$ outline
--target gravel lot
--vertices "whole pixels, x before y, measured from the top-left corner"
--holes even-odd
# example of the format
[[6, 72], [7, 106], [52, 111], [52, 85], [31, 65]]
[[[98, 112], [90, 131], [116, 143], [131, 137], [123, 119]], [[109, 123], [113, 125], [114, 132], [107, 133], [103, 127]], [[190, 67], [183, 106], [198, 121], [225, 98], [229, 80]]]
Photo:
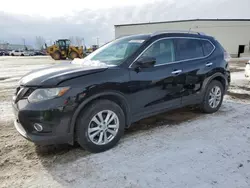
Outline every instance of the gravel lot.
[[244, 62], [237, 60], [231, 63], [232, 72], [232, 82], [229, 91], [219, 112], [209, 115], [201, 113], [195, 109], [185, 108], [158, 115], [138, 122], [126, 132], [124, 137], [116, 147], [103, 153], [91, 154], [83, 150], [78, 146], [58, 145], [60, 146], [37, 147], [32, 143], [22, 138], [14, 128], [12, 111], [10, 103], [12, 94], [21, 76], [31, 70], [57, 63], [48, 57], [0, 57], [0, 67], [1, 71], [0, 78], [0, 187], [79, 187], [83, 188], [102, 187], [102, 188], [123, 187], [129, 188], [162, 187], [194, 187], [205, 188], [210, 187], [227, 188], [231, 187], [250, 188], [250, 125], [249, 121], [250, 109], [250, 84], [244, 77]]

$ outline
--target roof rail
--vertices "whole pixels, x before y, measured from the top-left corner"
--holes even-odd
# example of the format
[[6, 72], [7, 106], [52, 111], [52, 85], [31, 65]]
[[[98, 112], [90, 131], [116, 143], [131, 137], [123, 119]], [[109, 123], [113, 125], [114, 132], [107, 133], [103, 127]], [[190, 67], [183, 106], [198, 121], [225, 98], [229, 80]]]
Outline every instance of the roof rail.
[[142, 33], [138, 34], [130, 34], [121, 35], [115, 38], [117, 39], [125, 37], [133, 36], [134, 35], [134, 36], [143, 35], [149, 35], [153, 33]]
[[159, 34], [170, 33], [188, 33], [192, 34], [205, 35], [204, 33], [200, 32], [193, 31], [189, 30], [165, 30], [161, 31], [158, 31], [153, 33], [152, 35], [154, 36]]

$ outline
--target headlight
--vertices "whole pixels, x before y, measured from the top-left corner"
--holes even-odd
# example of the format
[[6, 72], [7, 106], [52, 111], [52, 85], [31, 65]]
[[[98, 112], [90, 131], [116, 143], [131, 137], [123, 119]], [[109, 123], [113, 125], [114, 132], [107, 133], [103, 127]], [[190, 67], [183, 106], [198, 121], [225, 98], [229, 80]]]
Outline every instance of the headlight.
[[69, 87], [62, 87], [58, 88], [53, 88], [39, 89], [35, 90], [28, 98], [28, 101], [32, 103], [38, 102], [54, 98], [62, 96], [69, 90]]

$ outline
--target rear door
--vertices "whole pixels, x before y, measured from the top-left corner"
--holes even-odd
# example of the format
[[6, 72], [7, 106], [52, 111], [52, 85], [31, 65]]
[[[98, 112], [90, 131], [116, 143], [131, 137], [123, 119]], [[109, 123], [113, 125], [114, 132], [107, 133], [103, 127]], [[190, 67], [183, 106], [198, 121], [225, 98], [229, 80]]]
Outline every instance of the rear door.
[[184, 88], [182, 92], [182, 104], [186, 105], [189, 104], [194, 104], [198, 103], [202, 100], [202, 96], [200, 92], [202, 87], [203, 82], [205, 78], [212, 74], [215, 66], [214, 61], [216, 60], [211, 55], [214, 49], [214, 46], [209, 40], [196, 38], [175, 38], [176, 53], [176, 57], [177, 61], [180, 61], [185, 77]]
[[180, 94], [183, 87], [183, 78], [182, 69], [179, 63], [175, 63], [175, 56], [174, 39], [162, 38], [157, 41], [153, 42], [139, 57], [153, 57], [156, 59], [156, 63], [154, 67], [146, 68], [142, 68], [138, 71], [132, 66], [129, 71], [130, 71], [130, 75], [131, 81], [129, 82], [130, 96], [131, 97], [130, 101], [133, 101], [131, 105], [131, 109], [134, 119], [139, 119], [144, 116], [155, 113], [161, 110], [166, 109], [174, 108], [180, 106], [181, 102], [181, 98]]

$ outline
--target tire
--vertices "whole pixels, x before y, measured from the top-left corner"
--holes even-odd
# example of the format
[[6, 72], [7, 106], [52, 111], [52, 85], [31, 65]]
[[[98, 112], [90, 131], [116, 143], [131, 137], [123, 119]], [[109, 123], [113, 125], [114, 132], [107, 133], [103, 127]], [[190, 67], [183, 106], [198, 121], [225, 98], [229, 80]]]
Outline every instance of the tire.
[[24, 54], [21, 54], [21, 56], [24, 56]]
[[69, 59], [72, 59], [73, 61], [73, 59], [78, 57], [78, 55], [75, 51], [71, 51], [73, 52], [70, 52]]
[[11, 52], [11, 56], [14, 56], [13, 52], [12, 54]]
[[[114, 102], [109, 100], [97, 100], [89, 105], [89, 106], [82, 111], [78, 117], [76, 127], [76, 139], [80, 146], [89, 151], [95, 153], [102, 152], [109, 149], [113, 147], [117, 144], [124, 132], [125, 124], [125, 118], [124, 113], [120, 106]], [[106, 131], [105, 128], [98, 128], [98, 124], [94, 122], [100, 122], [99, 116], [96, 114], [102, 114], [104, 120], [107, 116], [103, 116], [108, 113], [112, 113], [113, 111], [115, 119], [111, 121], [111, 123], [106, 125]], [[118, 121], [118, 125], [117, 129], [107, 128], [113, 124], [115, 124], [111, 126], [115, 126]], [[90, 128], [100, 129], [89, 133]], [[104, 142], [104, 134], [106, 134], [108, 143]], [[115, 136], [108, 132], [113, 129], [113, 133], [116, 132]], [[94, 117], [98, 117], [97, 120], [99, 121], [92, 121]], [[94, 143], [99, 141], [101, 136], [102, 142], [98, 143]], [[95, 136], [94, 136], [98, 131], [102, 131]], [[92, 135], [93, 137], [91, 140]], [[102, 133], [102, 138], [101, 135]]]
[[61, 59], [61, 55], [60, 52], [57, 51], [53, 53], [52, 58], [55, 60], [60, 60]]
[[[218, 80], [213, 80], [208, 86], [206, 90], [205, 95], [203, 101], [201, 105], [201, 110], [206, 113], [213, 113], [219, 110], [220, 107], [223, 101], [224, 93], [224, 88], [221, 82], [217, 81]], [[213, 97], [216, 98], [213, 100], [211, 95], [213, 95], [210, 93], [217, 93], [217, 97]], [[218, 92], [216, 92], [216, 88], [219, 88]], [[210, 101], [214, 101], [215, 102], [211, 104]], [[219, 92], [220, 89], [220, 94], [218, 94]], [[220, 95], [220, 99], [219, 97]]]

